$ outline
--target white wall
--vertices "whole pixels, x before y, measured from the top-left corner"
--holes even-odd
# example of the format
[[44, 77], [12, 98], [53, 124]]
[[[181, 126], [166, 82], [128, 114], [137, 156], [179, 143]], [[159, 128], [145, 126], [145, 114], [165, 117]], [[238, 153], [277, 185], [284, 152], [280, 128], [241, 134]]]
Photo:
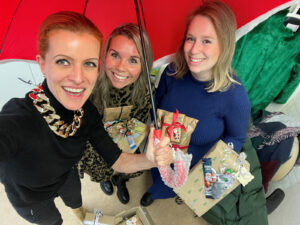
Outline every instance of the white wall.
[[[24, 97], [27, 92], [43, 81], [43, 77], [41, 72], [37, 63], [32, 61], [6, 61], [0, 63], [0, 109], [2, 109], [3, 105], [10, 99], [14, 97]], [[22, 81], [28, 82], [26, 83]]]

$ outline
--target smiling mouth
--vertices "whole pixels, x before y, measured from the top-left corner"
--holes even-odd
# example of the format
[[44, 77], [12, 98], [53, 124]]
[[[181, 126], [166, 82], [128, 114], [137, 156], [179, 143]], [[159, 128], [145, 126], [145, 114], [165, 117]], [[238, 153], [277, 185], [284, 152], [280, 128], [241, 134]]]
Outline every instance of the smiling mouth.
[[63, 88], [67, 93], [71, 95], [78, 96], [82, 94], [85, 89], [83, 88], [73, 88], [63, 87]]
[[122, 76], [115, 74], [117, 73], [112, 72], [113, 76], [120, 80], [125, 80], [129, 78], [128, 76]]
[[190, 57], [190, 61], [193, 62], [198, 63], [196, 62], [201, 62], [205, 60], [204, 58], [194, 58]]

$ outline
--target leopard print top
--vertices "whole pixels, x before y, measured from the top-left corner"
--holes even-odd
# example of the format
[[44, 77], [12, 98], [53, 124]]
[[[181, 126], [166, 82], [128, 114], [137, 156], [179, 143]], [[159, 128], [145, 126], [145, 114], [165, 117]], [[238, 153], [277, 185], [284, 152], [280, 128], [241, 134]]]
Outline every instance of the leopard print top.
[[[99, 182], [105, 181], [109, 181], [114, 172], [106, 163], [102, 157], [97, 153], [89, 142], [87, 142], [85, 151], [83, 156], [78, 164], [79, 174], [82, 179], [85, 173], [90, 175], [92, 181]], [[132, 105], [131, 97], [131, 93], [133, 89], [134, 83], [121, 89], [111, 88], [110, 93], [110, 100], [108, 103], [108, 107], [116, 107], [123, 106]], [[144, 98], [145, 100], [142, 105], [134, 105], [131, 111], [130, 116], [131, 118], [135, 118], [144, 123], [148, 120], [149, 115], [149, 111], [151, 108], [151, 103], [149, 90]], [[126, 178], [132, 178], [138, 176], [142, 174], [140, 171], [135, 173], [130, 174], [126, 174]], [[139, 151], [137, 149], [137, 154]]]

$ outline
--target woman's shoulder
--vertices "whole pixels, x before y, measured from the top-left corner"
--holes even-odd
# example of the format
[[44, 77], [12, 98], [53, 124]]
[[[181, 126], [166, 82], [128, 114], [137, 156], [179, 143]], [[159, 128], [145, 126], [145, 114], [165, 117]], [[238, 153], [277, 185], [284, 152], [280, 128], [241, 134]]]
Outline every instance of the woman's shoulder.
[[246, 90], [243, 85], [241, 80], [240, 79], [237, 75], [232, 75], [232, 79], [236, 82], [231, 82], [231, 83], [228, 88], [227, 88], [225, 92], [227, 92], [227, 93], [235, 95], [236, 94], [243, 93], [247, 94]]
[[239, 108], [241, 106], [248, 108], [251, 108], [249, 99], [248, 94], [241, 81], [237, 76], [233, 76], [233, 79], [239, 83], [232, 82], [228, 89], [226, 91], [219, 93], [222, 95], [224, 95], [224, 99], [223, 103], [230, 106]]
[[33, 104], [30, 105], [30, 103], [27, 98], [13, 98], [6, 102], [2, 108], [1, 113], [1, 115], [25, 115], [33, 109]]

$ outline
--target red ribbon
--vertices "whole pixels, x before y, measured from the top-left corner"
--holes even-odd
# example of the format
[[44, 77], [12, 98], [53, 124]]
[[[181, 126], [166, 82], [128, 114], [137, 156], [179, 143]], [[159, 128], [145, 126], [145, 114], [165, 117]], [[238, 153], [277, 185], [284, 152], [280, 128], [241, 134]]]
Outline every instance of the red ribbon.
[[[163, 126], [167, 126], [166, 131], [170, 139], [171, 139], [171, 136], [173, 132], [174, 127], [175, 128], [180, 128], [184, 130], [185, 132], [187, 131], [185, 126], [184, 125], [179, 123], [180, 122], [176, 122], [176, 120], [178, 116], [179, 113], [177, 109], [176, 108], [176, 112], [174, 114], [173, 112], [172, 122], [171, 124], [165, 123], [163, 123]], [[182, 147], [178, 145], [174, 144], [172, 144], [172, 148], [173, 146], [176, 151], [177, 149], [178, 148], [182, 150], [188, 148], [188, 146], [182, 146]]]
[[188, 148], [188, 146], [182, 146], [174, 144], [172, 144], [172, 149], [173, 147], [176, 152], [177, 150], [178, 149], [183, 150]]

